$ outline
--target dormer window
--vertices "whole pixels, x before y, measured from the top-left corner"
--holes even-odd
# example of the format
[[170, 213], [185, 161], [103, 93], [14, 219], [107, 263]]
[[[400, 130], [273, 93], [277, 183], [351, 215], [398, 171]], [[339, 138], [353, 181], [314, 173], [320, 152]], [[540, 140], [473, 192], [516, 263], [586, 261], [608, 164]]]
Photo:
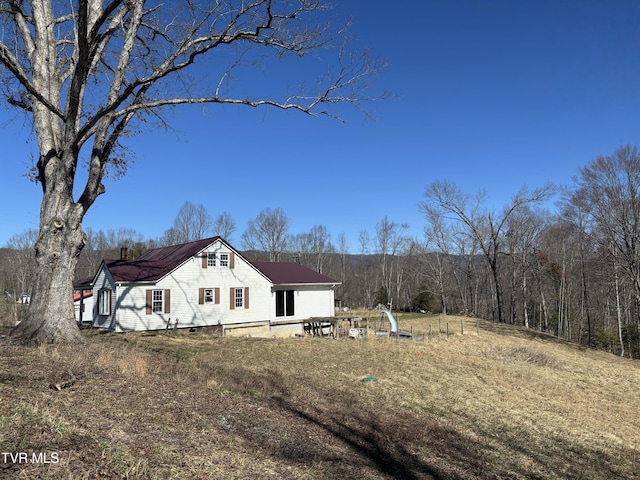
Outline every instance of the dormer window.
[[219, 267], [223, 267], [227, 268], [234, 269], [234, 252], [202, 252], [202, 268]]

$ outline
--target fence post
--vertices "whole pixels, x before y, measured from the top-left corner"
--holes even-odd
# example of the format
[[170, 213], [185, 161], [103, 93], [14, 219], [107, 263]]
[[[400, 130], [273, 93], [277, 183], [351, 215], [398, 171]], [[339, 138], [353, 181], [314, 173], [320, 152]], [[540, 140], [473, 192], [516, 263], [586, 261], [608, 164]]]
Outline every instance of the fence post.
[[464, 330], [463, 319], [460, 319], [460, 323], [461, 335], [464, 335]]

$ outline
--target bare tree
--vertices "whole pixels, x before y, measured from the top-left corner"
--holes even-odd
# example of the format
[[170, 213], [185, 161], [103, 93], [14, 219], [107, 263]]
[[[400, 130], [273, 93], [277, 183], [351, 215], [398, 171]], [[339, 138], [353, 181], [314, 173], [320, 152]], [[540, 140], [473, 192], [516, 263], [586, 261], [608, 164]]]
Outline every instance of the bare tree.
[[204, 205], [200, 204], [196, 205], [189, 201], [185, 201], [179, 210], [177, 214], [172, 227], [166, 231], [161, 242], [166, 245], [171, 245], [189, 242], [205, 238], [210, 234], [214, 221]]
[[157, 240], [159, 246], [166, 246], [175, 245], [180, 243], [180, 234], [173, 226], [164, 231], [163, 235]]
[[429, 216], [440, 216], [447, 217], [452, 216], [452, 220], [462, 223], [467, 229], [468, 233], [478, 244], [491, 272], [495, 297], [496, 315], [498, 322], [504, 322], [504, 310], [501, 280], [499, 274], [499, 257], [502, 253], [503, 231], [511, 215], [529, 205], [533, 205], [549, 198], [553, 192], [553, 188], [549, 184], [529, 192], [528, 188], [522, 188], [503, 209], [499, 215], [492, 211], [484, 211], [483, 204], [486, 196], [482, 191], [474, 197], [464, 193], [455, 185], [446, 181], [437, 181], [428, 186], [425, 192], [425, 200], [420, 203], [421, 210]]
[[[4, 1], [0, 5], [0, 20], [3, 34], [0, 41], [0, 95], [32, 120], [39, 154], [31, 178], [40, 184], [43, 192], [38, 239], [35, 247], [37, 268], [33, 299], [26, 319], [11, 333], [15, 339], [27, 344], [80, 340], [71, 301], [73, 272], [86, 239], [82, 226], [84, 215], [105, 190], [103, 180], [107, 172], [115, 176], [125, 174], [129, 156], [124, 151], [120, 140], [146, 128], [144, 122], [155, 121], [165, 126], [164, 107], [188, 104], [236, 104], [254, 107], [267, 106], [309, 114], [336, 116], [330, 107], [338, 102], [359, 105], [367, 99], [368, 79], [383, 66], [364, 53], [346, 54], [344, 28], [334, 28], [323, 0], [253, 0], [148, 2], [144, 0], [82, 0], [62, 2], [51, 0]], [[241, 85], [259, 86], [254, 82], [232, 82], [232, 72], [241, 76], [244, 68], [264, 66], [265, 62], [292, 56], [323, 63], [321, 76], [310, 89], [303, 87], [295, 94], [240, 91]], [[335, 55], [328, 69], [325, 55], [307, 55], [322, 49]], [[206, 64], [208, 76], [196, 74], [201, 66]]]
[[569, 200], [575, 205], [580, 205], [595, 224], [602, 242], [610, 251], [632, 284], [635, 302], [635, 320], [640, 323], [640, 153], [635, 146], [626, 145], [617, 149], [612, 156], [599, 156], [585, 167], [581, 168], [578, 176], [574, 179], [575, 189]]
[[349, 300], [344, 293], [347, 292], [351, 282], [347, 280], [347, 269], [348, 265], [347, 260], [349, 252], [349, 244], [345, 233], [341, 232], [338, 236], [337, 243], [337, 251], [339, 255], [339, 274], [340, 284], [337, 288], [342, 295], [341, 301], [346, 302]]
[[[535, 264], [533, 252], [540, 246], [538, 238], [545, 225], [545, 218], [551, 217], [549, 212], [543, 212], [524, 206], [519, 210], [513, 213], [507, 222], [507, 229], [505, 237], [509, 254], [511, 269], [510, 316], [515, 325], [519, 310], [522, 314], [522, 322], [525, 327], [530, 328], [529, 313], [530, 281], [531, 271]], [[518, 295], [521, 300], [521, 310], [516, 306]]]
[[256, 218], [248, 222], [247, 230], [243, 233], [242, 238], [245, 248], [262, 250], [268, 252], [270, 261], [274, 262], [279, 260], [281, 255], [286, 249], [289, 219], [281, 208], [272, 209], [266, 208], [260, 212]]
[[232, 236], [235, 231], [235, 222], [232, 217], [230, 213], [225, 211], [217, 216], [214, 221], [213, 228], [214, 234], [223, 237], [225, 240], [230, 241]]
[[308, 264], [318, 272], [323, 273], [324, 264], [328, 254], [334, 252], [335, 248], [331, 242], [331, 236], [324, 225], [314, 225], [308, 233], [299, 234], [295, 237], [296, 249], [299, 255], [303, 256], [307, 259], [303, 263]]
[[360, 262], [362, 270], [362, 274], [358, 278], [359, 282], [360, 298], [364, 306], [371, 307], [373, 300], [373, 295], [372, 286], [373, 280], [370, 275], [364, 258], [370, 253], [370, 248], [371, 240], [369, 232], [365, 229], [361, 229], [358, 235], [358, 239], [360, 250]]
[[403, 273], [400, 254], [405, 246], [409, 244], [409, 240], [403, 233], [410, 227], [406, 224], [399, 224], [390, 220], [386, 216], [376, 224], [376, 242], [380, 259], [380, 264], [383, 286], [388, 296], [387, 303], [392, 303], [394, 299], [398, 300], [399, 291], [402, 285], [402, 277]]
[[[450, 270], [445, 268], [445, 264], [447, 259], [451, 258], [450, 250], [450, 246], [453, 241], [454, 233], [447, 222], [445, 222], [441, 216], [428, 211], [424, 213], [427, 217], [427, 225], [424, 229], [426, 243], [424, 249], [425, 255], [423, 256], [424, 264], [430, 278], [436, 285], [440, 299], [442, 313], [447, 316], [448, 310], [448, 306], [446, 286], [446, 273]], [[428, 259], [427, 254], [432, 253], [432, 259]], [[460, 296], [464, 300], [465, 296], [463, 291]]]
[[[581, 302], [581, 320], [586, 318], [587, 328], [587, 344], [593, 347], [593, 326], [589, 288], [589, 283], [587, 273], [587, 259], [593, 254], [594, 247], [593, 243], [594, 237], [593, 233], [594, 223], [587, 211], [589, 203], [585, 201], [584, 191], [580, 192], [575, 191], [566, 195], [562, 202], [562, 216], [564, 221], [569, 223], [574, 226], [576, 233], [580, 266]], [[579, 342], [582, 343], [581, 327]]]
[[106, 231], [100, 230], [96, 232], [89, 227], [85, 229], [86, 243], [79, 258], [74, 278], [81, 279], [92, 277], [96, 272], [101, 262], [106, 258], [119, 258], [121, 247], [127, 247], [128, 254], [128, 258], [133, 258], [143, 252], [147, 247], [147, 243], [142, 234], [133, 229], [125, 228], [120, 228], [117, 230], [110, 229]]

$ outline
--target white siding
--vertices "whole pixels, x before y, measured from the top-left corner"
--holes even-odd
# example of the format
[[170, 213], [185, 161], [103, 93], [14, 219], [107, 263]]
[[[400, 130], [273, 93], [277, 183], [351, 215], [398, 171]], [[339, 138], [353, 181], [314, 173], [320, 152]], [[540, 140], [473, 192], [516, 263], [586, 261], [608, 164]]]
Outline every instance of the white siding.
[[[116, 329], [116, 320], [114, 308], [116, 304], [116, 288], [115, 283], [112, 278], [107, 269], [103, 265], [98, 274], [93, 289], [93, 326], [96, 327], [111, 330]], [[110, 289], [113, 293], [112, 298], [112, 306], [110, 315], [99, 315], [99, 304], [98, 306], [99, 291], [104, 288]]]
[[165, 320], [165, 314], [146, 314], [146, 293], [147, 289], [157, 289], [153, 284], [119, 284], [117, 288], [116, 315], [117, 320], [116, 327], [116, 331], [129, 331], [156, 330], [166, 328], [167, 324], [167, 319], [171, 317], [171, 314], [167, 315]]
[[[313, 317], [330, 317], [334, 316], [334, 290], [329, 286], [298, 285], [298, 286], [275, 288], [272, 293], [272, 318], [276, 321], [304, 320]], [[276, 290], [294, 290], [294, 315], [275, 317]]]
[[[204, 251], [211, 252], [233, 254], [232, 266], [210, 266], [203, 268], [202, 254], [192, 257], [166, 277], [155, 283], [122, 283], [116, 285], [106, 268], [102, 268], [97, 277], [94, 289], [93, 326], [118, 331], [133, 331], [156, 330], [175, 327], [177, 321], [179, 328], [223, 325], [228, 332], [244, 330], [236, 327], [250, 327], [252, 323], [263, 322], [267, 327], [269, 323], [287, 320], [303, 320], [313, 317], [328, 317], [334, 315], [334, 291], [330, 286], [300, 286], [288, 288], [295, 290], [295, 315], [288, 317], [275, 317], [275, 292], [270, 281], [239, 255], [232, 251], [222, 242], [216, 241]], [[170, 292], [170, 307], [168, 313], [160, 312], [147, 313], [147, 290], [161, 290]], [[103, 288], [110, 288], [113, 292], [111, 315], [98, 315], [99, 290]], [[231, 308], [232, 290], [236, 288], [248, 289], [248, 308]], [[199, 304], [200, 292], [202, 288], [219, 290], [219, 303]]]
[[320, 317], [332, 317], [334, 314], [334, 292], [332, 288], [326, 287], [302, 287], [296, 291], [296, 315], [301, 318]]
[[[250, 322], [270, 321], [270, 284], [267, 279], [239, 256], [235, 255], [234, 268], [217, 266], [202, 268], [202, 258], [199, 254], [189, 260], [165, 278], [153, 285], [126, 284], [118, 286], [117, 319], [117, 331], [136, 330], [156, 330], [174, 326], [178, 321], [178, 327], [193, 327], [215, 325], [229, 325]], [[146, 293], [148, 289], [170, 290], [170, 313], [146, 313]], [[230, 308], [230, 288], [248, 288], [248, 308]], [[219, 304], [199, 304], [199, 288], [219, 288]], [[231, 253], [222, 243], [216, 242], [206, 251], [222, 253]]]
[[[92, 322], [93, 316], [93, 296], [90, 296], [82, 298], [82, 304], [80, 299], [74, 302], [74, 307], [76, 322], [80, 322], [80, 310], [82, 305], [82, 321], [84, 323]], [[84, 292], [81, 292], [81, 295], [84, 295]]]

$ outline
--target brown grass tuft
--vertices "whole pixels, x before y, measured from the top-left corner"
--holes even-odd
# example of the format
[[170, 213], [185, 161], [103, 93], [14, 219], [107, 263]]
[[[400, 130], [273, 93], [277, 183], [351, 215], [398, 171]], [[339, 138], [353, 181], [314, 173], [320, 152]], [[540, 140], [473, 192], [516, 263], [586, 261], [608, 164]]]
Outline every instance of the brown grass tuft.
[[555, 368], [559, 368], [559, 362], [556, 357], [543, 351], [520, 345], [521, 346], [511, 345], [513, 346], [504, 345], [497, 348], [497, 355], [507, 361], [528, 363], [534, 365]]

